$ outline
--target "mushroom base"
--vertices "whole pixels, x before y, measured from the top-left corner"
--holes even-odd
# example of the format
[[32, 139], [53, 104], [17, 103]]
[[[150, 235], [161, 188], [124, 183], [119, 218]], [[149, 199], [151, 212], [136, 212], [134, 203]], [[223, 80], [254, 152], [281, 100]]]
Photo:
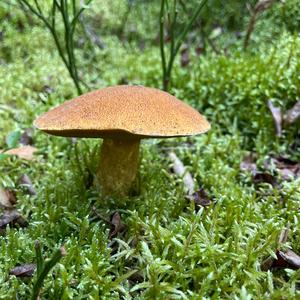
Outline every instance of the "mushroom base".
[[129, 195], [135, 184], [137, 179], [139, 160], [139, 150], [140, 140], [130, 140], [108, 139], [104, 139], [101, 147], [100, 160], [100, 164], [97, 176], [104, 195], [119, 195], [124, 196]]

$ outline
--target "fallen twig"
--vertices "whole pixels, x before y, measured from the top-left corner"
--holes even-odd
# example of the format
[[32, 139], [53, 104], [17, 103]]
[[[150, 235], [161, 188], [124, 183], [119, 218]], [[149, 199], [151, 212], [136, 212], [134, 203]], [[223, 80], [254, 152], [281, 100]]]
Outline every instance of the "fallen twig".
[[274, 122], [276, 130], [276, 134], [279, 138], [282, 134], [282, 115], [280, 107], [276, 107], [270, 99], [268, 102], [268, 106], [271, 112]]
[[294, 106], [286, 112], [286, 113], [283, 118], [283, 120], [286, 125], [290, 125], [296, 122], [300, 117], [300, 101], [298, 100]]
[[187, 171], [185, 166], [184, 165], [174, 152], [170, 152], [169, 154], [169, 158], [170, 158], [173, 164], [173, 169], [176, 174], [180, 176], [182, 176], [183, 182], [188, 191], [188, 195], [192, 195], [195, 191], [195, 184], [193, 179], [190, 173]]
[[298, 270], [300, 267], [300, 256], [292, 250], [293, 249], [288, 248], [285, 250], [281, 250], [281, 247], [287, 242], [288, 236], [290, 229], [290, 224], [288, 223], [286, 227], [281, 232], [280, 237], [279, 235], [278, 245], [276, 251], [276, 259], [272, 256], [270, 256], [262, 262], [261, 267], [261, 271], [266, 271], [274, 269], [284, 269], [286, 268]]
[[244, 50], [246, 50], [249, 44], [250, 38], [254, 30], [255, 25], [260, 13], [261, 13], [271, 7], [277, 0], [259, 0], [256, 5], [255, 4], [254, 10], [250, 19], [246, 34], [244, 41]]
[[93, 205], [92, 210], [97, 217], [109, 225], [113, 225], [111, 221], [103, 216], [103, 215], [98, 212], [95, 206], [94, 207]]

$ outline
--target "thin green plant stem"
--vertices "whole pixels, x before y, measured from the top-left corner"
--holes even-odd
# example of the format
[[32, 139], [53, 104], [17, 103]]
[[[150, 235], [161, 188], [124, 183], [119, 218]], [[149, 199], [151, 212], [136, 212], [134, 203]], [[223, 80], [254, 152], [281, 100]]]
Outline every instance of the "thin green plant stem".
[[[50, 32], [54, 40], [56, 48], [68, 71], [70, 76], [72, 79], [76, 88], [78, 95], [82, 94], [82, 90], [81, 85], [82, 84], [87, 88], [89, 88], [87, 84], [82, 81], [79, 77], [75, 54], [74, 39], [75, 28], [80, 16], [86, 8], [86, 5], [90, 4], [92, 0], [87, 1], [84, 7], [78, 9], [76, 5], [76, 0], [72, 0], [71, 5], [71, 11], [70, 13], [68, 2], [67, 0], [52, 0], [52, 6], [50, 12], [50, 16], [46, 17], [42, 10], [42, 9], [38, 0], [33, 1], [34, 5], [27, 0], [19, 0], [21, 4], [38, 17], [43, 22]], [[64, 42], [61, 42], [57, 28], [56, 30], [57, 11], [59, 11], [63, 22], [64, 28]]]
[[170, 24], [170, 40], [171, 38], [168, 60], [166, 59], [165, 50], [164, 32], [165, 18], [166, 13], [165, 12], [165, 6], [167, 6], [167, 0], [161, 0], [160, 21], [160, 48], [162, 64], [163, 78], [162, 80], [163, 90], [168, 91], [170, 83], [171, 75], [175, 59], [184, 40], [187, 34], [196, 20], [204, 6], [208, 0], [204, 0], [200, 3], [195, 12], [188, 23], [187, 23], [182, 32], [178, 37], [176, 42], [175, 30], [177, 19], [177, 2], [178, 1], [174, 0], [173, 9], [173, 14], [167, 14], [168, 20]]
[[[160, 48], [162, 65], [163, 75], [163, 88], [164, 86], [165, 79], [166, 75], [166, 60], [164, 46], [164, 16], [165, 0], [161, 0], [160, 18]], [[165, 88], [164, 89], [165, 91]]]
[[187, 25], [186, 26], [182, 33], [179, 37], [177, 42], [177, 46], [175, 47], [174, 54], [175, 55], [177, 54], [181, 45], [187, 34], [196, 20], [200, 14], [201, 11], [207, 2], [209, 0], [203, 0], [198, 7], [198, 9], [197, 9]]
[[43, 261], [42, 257], [41, 248], [39, 241], [36, 241], [35, 244], [36, 257], [37, 269], [37, 276], [38, 278], [43, 267]]
[[44, 260], [42, 256], [41, 247], [40, 243], [37, 241], [35, 244], [36, 257], [37, 265], [37, 275], [36, 280], [33, 286], [33, 290], [31, 300], [35, 300], [39, 299], [41, 290], [44, 280], [54, 266], [59, 262], [62, 257], [66, 255], [66, 252], [63, 246], [55, 251], [50, 260]]
[[79, 80], [77, 75], [75, 58], [74, 55], [74, 48], [71, 47], [71, 41], [73, 37], [71, 32], [70, 29], [70, 23], [68, 11], [68, 5], [66, 1], [65, 0], [61, 0], [61, 5], [60, 3], [61, 8], [61, 12], [63, 19], [65, 30], [65, 37], [66, 49], [68, 56], [69, 62], [69, 66], [71, 71], [71, 75], [74, 80], [75, 85], [79, 92], [80, 93], [81, 93], [81, 89], [79, 85]]
[[175, 40], [174, 36], [175, 38], [175, 28], [177, 17], [177, 2], [178, 1], [174, 0], [173, 11], [173, 21], [171, 25], [171, 33], [170, 31], [171, 37], [171, 41], [170, 52], [171, 54], [174, 53]]

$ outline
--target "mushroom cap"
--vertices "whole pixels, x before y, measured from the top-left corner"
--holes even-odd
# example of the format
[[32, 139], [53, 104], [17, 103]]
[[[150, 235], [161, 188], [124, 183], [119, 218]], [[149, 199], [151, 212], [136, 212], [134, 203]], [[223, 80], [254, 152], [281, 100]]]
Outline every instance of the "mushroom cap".
[[189, 136], [203, 133], [210, 129], [210, 125], [204, 117], [197, 111], [175, 97], [163, 91], [157, 89], [140, 86], [135, 86], [119, 85], [121, 86], [108, 87], [85, 94], [65, 102], [59, 106], [49, 111], [36, 119], [34, 125], [39, 129], [53, 135], [73, 137], [127, 138], [144, 138], [167, 137]]

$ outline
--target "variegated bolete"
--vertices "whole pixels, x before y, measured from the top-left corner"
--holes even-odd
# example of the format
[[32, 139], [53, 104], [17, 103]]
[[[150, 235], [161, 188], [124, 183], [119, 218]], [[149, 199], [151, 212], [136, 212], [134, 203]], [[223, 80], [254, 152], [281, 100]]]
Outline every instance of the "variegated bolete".
[[189, 136], [203, 133], [210, 129], [210, 125], [203, 116], [194, 109], [166, 92], [157, 89], [140, 86], [128, 86], [124, 85], [104, 88], [80, 96], [68, 101], [37, 118], [34, 124], [37, 128], [47, 133], [58, 136], [75, 137], [102, 138], [101, 155], [97, 176], [102, 187], [103, 193], [107, 195], [112, 194], [127, 195], [131, 189], [136, 179], [138, 169], [140, 140], [144, 138], [160, 138]]

